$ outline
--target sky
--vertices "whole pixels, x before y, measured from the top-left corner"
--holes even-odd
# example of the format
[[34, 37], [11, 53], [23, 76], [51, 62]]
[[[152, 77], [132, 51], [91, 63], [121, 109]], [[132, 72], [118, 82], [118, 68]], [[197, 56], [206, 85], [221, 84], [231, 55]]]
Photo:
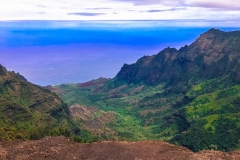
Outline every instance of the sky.
[[221, 21], [227, 25], [239, 25], [240, 21], [240, 0], [229, 1], [223, 0], [151, 0], [78, 0], [0, 0], [0, 20], [172, 20], [197, 21], [199, 25], [199, 20], [205, 25], [212, 23]]

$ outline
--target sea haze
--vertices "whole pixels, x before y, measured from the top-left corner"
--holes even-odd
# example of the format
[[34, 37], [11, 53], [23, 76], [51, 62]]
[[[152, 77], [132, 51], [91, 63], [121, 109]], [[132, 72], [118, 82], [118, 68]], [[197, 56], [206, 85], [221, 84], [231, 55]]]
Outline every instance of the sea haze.
[[[182, 46], [191, 44], [201, 34], [212, 27], [178, 27], [163, 25], [158, 21], [2, 21], [0, 24], [0, 63], [5, 66], [9, 70], [13, 70], [25, 76], [31, 82], [42, 86], [49, 85], [53, 85], [67, 83], [77, 83], [84, 82], [101, 77], [113, 78], [121, 68], [124, 63], [134, 63], [139, 58], [145, 55], [151, 55], [156, 54], [163, 49], [167, 47], [174, 47], [178, 49]], [[236, 30], [239, 28], [220, 28], [225, 31]]]

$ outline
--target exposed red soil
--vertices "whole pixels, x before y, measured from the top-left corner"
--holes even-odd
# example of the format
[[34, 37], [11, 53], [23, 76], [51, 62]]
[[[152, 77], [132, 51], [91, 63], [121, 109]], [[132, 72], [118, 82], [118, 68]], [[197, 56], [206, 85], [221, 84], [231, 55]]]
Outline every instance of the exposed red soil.
[[86, 82], [78, 85], [80, 86], [78, 87], [90, 87], [88, 86], [94, 85], [93, 81], [88, 81], [90, 82]]
[[76, 143], [64, 137], [46, 137], [38, 141], [12, 142], [0, 142], [0, 159], [3, 160], [54, 160], [52, 159], [61, 160], [80, 160], [84, 159], [93, 160], [135, 160], [177, 160], [208, 160], [223, 159], [230, 160], [234, 160], [240, 159], [240, 151], [231, 152], [227, 153], [215, 151], [203, 151], [198, 153], [194, 153], [186, 148], [172, 145], [162, 141], [152, 141], [130, 142], [121, 142], [117, 141], [113, 142], [108, 141], [99, 142], [88, 144], [84, 144]]
[[60, 86], [47, 86], [43, 87], [51, 91], [57, 93], [55, 94], [62, 95], [63, 93], [63, 91], [58, 87]]
[[88, 106], [90, 107], [83, 106], [76, 104], [69, 108], [72, 116], [77, 122], [77, 123], [82, 125], [81, 127], [86, 130], [87, 130], [96, 135], [103, 135], [103, 134], [108, 137], [107, 135], [110, 135], [116, 139], [114, 135], [115, 135], [115, 132], [108, 128], [106, 125], [113, 121], [115, 121], [115, 112], [109, 111], [108, 112], [100, 111], [97, 107], [93, 106]]

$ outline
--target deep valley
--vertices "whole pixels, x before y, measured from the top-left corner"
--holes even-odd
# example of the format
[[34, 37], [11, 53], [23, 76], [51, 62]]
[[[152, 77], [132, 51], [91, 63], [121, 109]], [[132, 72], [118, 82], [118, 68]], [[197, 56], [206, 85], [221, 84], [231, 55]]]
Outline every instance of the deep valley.
[[[75, 112], [83, 116], [87, 113], [82, 109], [98, 108], [87, 119], [80, 116], [74, 116], [75, 120], [84, 128], [101, 139], [108, 140], [126, 140], [130, 141], [149, 140], [164, 140], [177, 145], [185, 146], [194, 151], [198, 151], [208, 149], [227, 151], [234, 150], [239, 148], [240, 118], [239, 106], [240, 98], [240, 71], [240, 45], [240, 31], [228, 32], [224, 32], [217, 29], [211, 29], [204, 33], [194, 42], [191, 45], [182, 47], [178, 50], [174, 48], [167, 48], [155, 55], [142, 57], [134, 64], [124, 64], [122, 68], [113, 79], [107, 79], [101, 78], [84, 83], [78, 84], [65, 84], [58, 86], [50, 86], [46, 87], [59, 95], [70, 106], [74, 105]], [[78, 113], [76, 104], [80, 104]], [[103, 117], [109, 117], [108, 120], [103, 120]]]
[[[38, 157], [42, 159], [52, 159], [57, 158], [61, 155], [68, 159], [118, 159], [150, 158], [163, 157], [159, 159], [168, 159], [171, 154], [171, 159], [209, 159], [213, 158], [228, 159], [238, 159], [240, 146], [240, 31], [225, 32], [217, 29], [211, 29], [199, 36], [191, 45], [182, 47], [178, 50], [174, 48], [167, 48], [155, 55], [142, 57], [132, 64], [125, 64], [113, 79], [101, 78], [82, 83], [40, 87], [29, 82], [21, 75], [10, 71], [0, 65], [0, 144], [0, 155], [5, 159], [24, 159]], [[21, 147], [26, 148], [25, 152], [20, 152]], [[60, 154], [62, 152], [68, 152], [65, 156]], [[119, 152], [125, 153], [120, 157]], [[74, 142], [86, 143], [88, 144], [79, 144]], [[206, 150], [219, 150], [217, 151], [204, 151]], [[66, 138], [57, 136], [65, 136]]]

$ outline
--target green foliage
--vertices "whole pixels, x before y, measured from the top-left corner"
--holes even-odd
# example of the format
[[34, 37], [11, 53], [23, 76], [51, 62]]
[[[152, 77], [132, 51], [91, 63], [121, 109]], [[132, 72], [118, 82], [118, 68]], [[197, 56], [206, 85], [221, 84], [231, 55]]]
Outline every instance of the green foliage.
[[[225, 83], [226, 78], [221, 79], [214, 79], [205, 81], [198, 84], [195, 87], [189, 88], [186, 94], [168, 88], [164, 89], [165, 85], [161, 84], [156, 86], [146, 86], [142, 87], [141, 92], [133, 92], [142, 85], [134, 84], [128, 84], [124, 89], [117, 89], [116, 94], [123, 95], [119, 97], [109, 97], [115, 93], [112, 91], [101, 89], [97, 92], [94, 92], [94, 86], [82, 88], [80, 88], [75, 85], [68, 85], [60, 86], [61, 89], [65, 94], [61, 97], [70, 104], [76, 102], [85, 105], [96, 106], [100, 109], [106, 111], [112, 111], [116, 113], [115, 118], [117, 119], [106, 126], [116, 133], [117, 139], [122, 140], [135, 141], [147, 139], [160, 139], [185, 146], [195, 151], [206, 149], [231, 150], [239, 146], [237, 138], [238, 128], [240, 125], [237, 121], [232, 121], [238, 117], [231, 115], [239, 112], [240, 100], [240, 90], [238, 85], [230, 85]], [[103, 134], [101, 137], [94, 138], [84, 133], [82, 136], [75, 136], [75, 141], [83, 142], [92, 141], [100, 139], [110, 139]], [[220, 131], [220, 115], [222, 115], [223, 119], [231, 121], [232, 124], [235, 124], [235, 128], [225, 128], [226, 130]], [[220, 142], [223, 135], [229, 140]]]
[[[183, 112], [179, 112], [181, 116], [186, 117], [189, 123], [190, 123], [190, 127], [185, 129], [178, 129], [179, 133], [171, 140], [173, 143], [180, 144], [189, 148], [194, 151], [198, 151], [208, 149], [213, 149], [225, 151], [228, 151], [236, 149], [239, 147], [240, 132], [240, 116], [239, 118], [240, 112], [239, 108], [240, 104], [240, 95], [239, 84], [226, 89], [220, 90], [213, 90], [213, 92], [205, 94], [200, 90], [204, 90], [206, 86], [202, 85], [201, 88], [198, 88], [197, 91], [202, 94], [198, 95], [193, 101], [179, 111], [185, 111]], [[178, 128], [183, 125], [177, 121]], [[193, 90], [189, 92], [196, 91], [196, 87], [193, 87]], [[206, 84], [205, 82], [200, 84]]]
[[240, 132], [240, 128], [235, 124], [239, 123], [239, 120], [235, 119], [234, 121], [232, 118], [232, 114], [229, 118], [229, 116], [221, 115], [217, 120], [215, 126], [216, 127], [214, 132], [212, 132], [211, 128], [210, 130], [203, 127], [201, 123], [205, 123], [202, 121], [197, 121], [191, 124], [191, 128], [185, 132], [175, 137], [173, 140], [174, 141], [180, 142], [180, 144], [189, 148], [194, 151], [197, 151], [209, 149], [215, 149], [225, 151], [229, 151], [235, 149], [239, 146]]
[[81, 135], [73, 135], [71, 138], [76, 142], [85, 143], [89, 143], [96, 142], [102, 140], [102, 138], [98, 136], [91, 134], [89, 131], [83, 130], [81, 131]]
[[[184, 47], [179, 50], [172, 48], [167, 48], [156, 55], [142, 57], [136, 63], [129, 65], [125, 64], [114, 79], [100, 79], [81, 84], [62, 85], [53, 87], [52, 90], [59, 94], [68, 105], [72, 105], [76, 103], [87, 106], [95, 106], [102, 110], [115, 112], [115, 120], [110, 123], [105, 127], [113, 131], [119, 140], [132, 140], [134, 141], [146, 139], [161, 139], [185, 146], [195, 151], [207, 149], [213, 149], [225, 151], [232, 150], [240, 148], [239, 139], [239, 131], [240, 125], [239, 121], [240, 105], [240, 78], [239, 73], [240, 67], [239, 62], [240, 44], [240, 32], [232, 32], [226, 33], [216, 29], [212, 29], [199, 37], [199, 39], [190, 45]], [[83, 141], [81, 137], [75, 137], [76, 141]], [[100, 138], [109, 139], [105, 134]], [[204, 42], [210, 43], [208, 45], [202, 44]], [[2, 92], [8, 92], [8, 90], [0, 90]], [[83, 136], [88, 137], [88, 135]]]
[[45, 136], [57, 136], [61, 135], [68, 136], [72, 136], [74, 129], [78, 127], [71, 121], [70, 112], [68, 106], [54, 93], [46, 89], [28, 82], [22, 77], [20, 75], [13, 72], [7, 72], [6, 70], [5, 74], [0, 75], [0, 127], [0, 139], [8, 139], [6, 140], [19, 139], [23, 140], [32, 139], [39, 139]]

